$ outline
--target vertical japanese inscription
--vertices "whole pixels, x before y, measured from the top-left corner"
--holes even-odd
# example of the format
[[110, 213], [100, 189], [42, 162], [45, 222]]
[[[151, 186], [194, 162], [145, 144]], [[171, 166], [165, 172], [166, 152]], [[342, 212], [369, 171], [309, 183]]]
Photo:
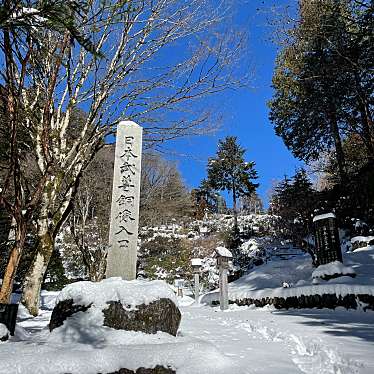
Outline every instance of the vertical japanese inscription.
[[111, 277], [116, 276], [128, 280], [136, 279], [137, 246], [139, 211], [140, 185], [141, 163], [142, 135], [142, 128], [135, 123], [129, 121], [119, 122], [117, 130], [113, 184], [111, 210], [110, 232], [109, 239], [110, 246], [108, 254], [106, 276]]

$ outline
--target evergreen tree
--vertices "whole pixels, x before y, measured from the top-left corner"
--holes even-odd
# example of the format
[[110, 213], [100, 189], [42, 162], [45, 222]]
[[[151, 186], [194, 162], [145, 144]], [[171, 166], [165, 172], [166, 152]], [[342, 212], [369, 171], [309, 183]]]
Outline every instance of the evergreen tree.
[[226, 190], [232, 193], [234, 218], [234, 228], [237, 229], [237, 199], [242, 196], [249, 196], [258, 186], [258, 184], [254, 184], [252, 180], [257, 178], [257, 173], [253, 166], [255, 166], [254, 162], [244, 162], [244, 156], [245, 150], [241, 146], [237, 144], [237, 138], [233, 136], [229, 136], [224, 139], [219, 141], [216, 157], [209, 160], [208, 167], [208, 182], [213, 189], [218, 190]]
[[217, 195], [212, 187], [205, 178], [200, 183], [199, 187], [193, 191], [195, 206], [196, 213], [195, 215], [197, 219], [202, 219], [207, 212], [217, 212], [218, 208]]
[[80, 45], [93, 54], [102, 56], [90, 38], [82, 34], [79, 26], [81, 21], [86, 18], [90, 3], [84, 0], [76, 0], [72, 1], [60, 0], [45, 0], [41, 1], [35, 0], [5, 0], [0, 3], [0, 29], [11, 29], [16, 37], [25, 39], [25, 35], [34, 39], [39, 46], [43, 47], [43, 39], [41, 38], [40, 29], [47, 29], [55, 33], [63, 34], [67, 31], [70, 35], [71, 42], [77, 41]]
[[316, 1], [299, 1], [299, 19], [292, 28], [287, 31], [287, 40], [277, 59], [276, 68], [273, 78], [274, 96], [270, 103], [270, 118], [275, 126], [275, 130], [295, 156], [306, 161], [318, 159], [321, 151], [328, 151], [333, 147], [341, 181], [345, 181], [346, 173], [345, 157], [342, 145], [342, 140], [348, 132], [357, 134], [363, 139], [367, 153], [373, 155], [373, 149], [372, 106], [373, 78], [372, 74], [373, 64], [373, 4], [357, 6], [355, 1], [318, 0]]
[[287, 177], [276, 186], [270, 202], [270, 209], [272, 213], [280, 217], [278, 228], [283, 237], [291, 239], [297, 245], [301, 245], [303, 240], [312, 230], [312, 215], [317, 203], [317, 194], [304, 169], [299, 169], [291, 179]]

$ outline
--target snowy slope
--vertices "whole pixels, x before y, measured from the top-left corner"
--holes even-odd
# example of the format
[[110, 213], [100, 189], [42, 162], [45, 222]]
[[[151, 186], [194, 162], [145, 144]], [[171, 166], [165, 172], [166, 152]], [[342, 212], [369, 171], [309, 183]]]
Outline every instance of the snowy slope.
[[[276, 296], [281, 297], [321, 294], [331, 293], [343, 296], [349, 294], [365, 294], [374, 295], [374, 246], [373, 246], [346, 253], [343, 256], [345, 264], [353, 268], [357, 275], [355, 278], [345, 276], [327, 281], [321, 281], [317, 284], [313, 283], [312, 276], [313, 271], [312, 260], [308, 254], [285, 260], [273, 257], [272, 261], [255, 268], [247, 274], [236, 281], [229, 284], [229, 300], [237, 300], [247, 298], [253, 298], [257, 299]], [[219, 290], [215, 290], [207, 294], [202, 298], [202, 302], [207, 303], [214, 301], [219, 300]], [[291, 285], [289, 288], [284, 288], [283, 284]]]

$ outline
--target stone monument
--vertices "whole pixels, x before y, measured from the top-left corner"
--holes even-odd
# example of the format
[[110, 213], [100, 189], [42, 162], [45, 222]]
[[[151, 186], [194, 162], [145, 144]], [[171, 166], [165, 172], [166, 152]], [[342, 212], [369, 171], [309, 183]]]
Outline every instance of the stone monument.
[[131, 121], [124, 121], [119, 123], [117, 128], [113, 182], [110, 225], [109, 240], [109, 248], [107, 262], [106, 277], [121, 277], [126, 280], [132, 280], [136, 278], [137, 247], [139, 212], [140, 186], [142, 143], [142, 127]]
[[342, 256], [339, 237], [338, 230], [336, 222], [336, 216], [332, 213], [326, 213], [314, 217], [313, 221], [315, 229], [315, 240], [316, 244], [315, 257], [316, 266], [323, 265], [331, 262], [338, 261], [342, 262]]

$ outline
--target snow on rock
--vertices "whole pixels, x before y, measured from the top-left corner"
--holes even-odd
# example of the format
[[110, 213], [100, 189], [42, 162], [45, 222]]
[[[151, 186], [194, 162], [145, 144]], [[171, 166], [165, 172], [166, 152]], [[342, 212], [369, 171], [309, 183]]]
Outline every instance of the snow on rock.
[[202, 264], [202, 259], [198, 258], [195, 258], [191, 259], [191, 265], [194, 266], [201, 266]]
[[232, 254], [227, 248], [223, 247], [220, 246], [215, 249], [216, 254], [219, 256], [223, 257], [232, 258]]
[[92, 305], [100, 309], [106, 309], [108, 301], [117, 301], [129, 309], [136, 309], [136, 306], [144, 304], [147, 305], [154, 301], [158, 300], [162, 298], [169, 299], [173, 301], [175, 305], [178, 305], [176, 297], [172, 289], [166, 282], [158, 280], [152, 281], [139, 280], [125, 281], [118, 277], [112, 277], [99, 282], [94, 282], [86, 281], [73, 283], [65, 287], [58, 296], [56, 302], [72, 299], [75, 304], [86, 306]]
[[361, 248], [365, 248], [370, 246], [370, 245], [374, 244], [374, 236], [356, 236], [352, 238], [351, 239], [350, 241], [353, 252], [354, 251], [356, 251]]
[[4, 341], [8, 340], [9, 336], [9, 331], [5, 325], [1, 323], [0, 324], [0, 342], [3, 341]]
[[369, 243], [370, 241], [374, 241], [374, 236], [356, 236], [352, 238], [351, 237], [351, 242], [352, 244], [356, 242], [362, 242]]
[[336, 217], [334, 213], [328, 213], [324, 214], [318, 215], [313, 218], [313, 222], [314, 222], [325, 219], [332, 218], [336, 218]]
[[335, 261], [330, 263], [318, 266], [313, 272], [312, 274], [312, 278], [322, 278], [329, 277], [340, 274], [343, 275], [355, 276], [356, 274], [353, 268], [348, 266], [343, 265], [340, 261]]

